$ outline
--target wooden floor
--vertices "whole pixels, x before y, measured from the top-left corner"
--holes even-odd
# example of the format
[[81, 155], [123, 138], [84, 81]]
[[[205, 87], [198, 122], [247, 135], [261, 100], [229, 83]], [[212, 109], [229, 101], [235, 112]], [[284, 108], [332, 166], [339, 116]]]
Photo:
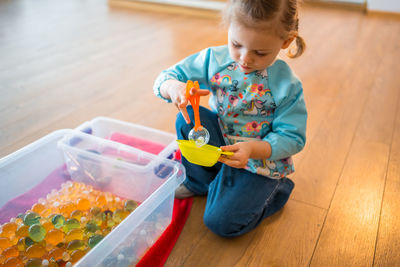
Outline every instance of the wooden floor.
[[[301, 33], [309, 46], [307, 51], [301, 58], [288, 61], [303, 81], [309, 116], [307, 148], [295, 157], [296, 172], [292, 177], [296, 184], [294, 192], [283, 210], [263, 222], [256, 230], [236, 239], [223, 239], [212, 234], [201, 222], [206, 199], [196, 197], [189, 219], [165, 266], [400, 266], [400, 63], [400, 19], [366, 15], [357, 12], [308, 6], [303, 8], [301, 15]], [[105, 0], [66, 1], [36, 0], [0, 0], [0, 158], [57, 129], [75, 127], [85, 121], [101, 115], [173, 132], [176, 109], [156, 98], [152, 91], [153, 81], [159, 72], [182, 58], [208, 46], [225, 44], [226, 34], [219, 28], [218, 21], [133, 11], [108, 7]]]

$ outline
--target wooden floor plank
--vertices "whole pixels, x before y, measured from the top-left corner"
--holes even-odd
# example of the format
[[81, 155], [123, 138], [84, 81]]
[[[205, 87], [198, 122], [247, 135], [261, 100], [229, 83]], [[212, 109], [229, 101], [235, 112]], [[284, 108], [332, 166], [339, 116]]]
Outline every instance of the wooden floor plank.
[[[376, 79], [367, 93], [368, 98], [362, 111], [362, 115], [352, 143], [329, 210], [312, 262], [312, 266], [358, 266], [362, 265], [369, 266], [373, 264], [376, 239], [378, 230], [380, 212], [392, 137], [399, 94], [397, 85], [399, 81], [397, 77], [387, 73], [387, 68], [395, 68], [396, 60], [389, 54], [384, 54], [375, 75]], [[396, 30], [397, 26], [391, 27], [386, 21], [386, 27]]]

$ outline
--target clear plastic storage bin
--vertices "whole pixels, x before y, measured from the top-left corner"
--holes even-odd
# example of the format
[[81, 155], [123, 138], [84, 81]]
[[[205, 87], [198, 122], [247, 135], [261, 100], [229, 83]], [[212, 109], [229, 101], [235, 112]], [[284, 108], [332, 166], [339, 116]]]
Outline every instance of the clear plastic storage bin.
[[[55, 170], [61, 170], [62, 177], [94, 186], [96, 189], [109, 192], [121, 197], [135, 200], [141, 204], [110, 233], [78, 262], [75, 266], [130, 266], [135, 264], [144, 254], [149, 247], [155, 242], [171, 221], [175, 189], [183, 181], [185, 174], [183, 166], [177, 162], [124, 145], [92, 135], [86, 134], [76, 130], [58, 130], [42, 138], [18, 151], [0, 159], [0, 208], [4, 209], [12, 200], [22, 196], [29, 195], [31, 201], [19, 202], [19, 209], [28, 210], [41, 197], [45, 198], [52, 189], [58, 189], [59, 181], [54, 181], [50, 179]], [[1, 224], [5, 223], [4, 219], [8, 220], [21, 211], [16, 208], [1, 215], [2, 219]], [[98, 133], [94, 126], [92, 133]], [[150, 136], [142, 132], [142, 136]], [[108, 136], [104, 128], [103, 133]]]
[[176, 139], [176, 135], [155, 129], [139, 125], [118, 120], [105, 117], [97, 117], [92, 120], [84, 123], [76, 128], [79, 130], [92, 135], [106, 139], [113, 139], [113, 135], [117, 137], [123, 135], [133, 137], [142, 142], [150, 141], [154, 144], [160, 144], [163, 148], [160, 152], [156, 153], [160, 156], [167, 157], [171, 158], [171, 154], [177, 149]]

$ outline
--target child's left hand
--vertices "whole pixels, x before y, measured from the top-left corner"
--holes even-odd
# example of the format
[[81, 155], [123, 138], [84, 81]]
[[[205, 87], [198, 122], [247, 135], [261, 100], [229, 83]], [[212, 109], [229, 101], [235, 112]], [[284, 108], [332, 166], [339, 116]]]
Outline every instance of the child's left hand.
[[230, 151], [235, 153], [231, 156], [227, 156], [223, 155], [217, 160], [229, 166], [236, 168], [245, 168], [247, 165], [248, 160], [250, 157], [252, 151], [252, 146], [250, 145], [246, 142], [240, 142], [232, 145], [224, 146], [219, 147], [224, 151]]

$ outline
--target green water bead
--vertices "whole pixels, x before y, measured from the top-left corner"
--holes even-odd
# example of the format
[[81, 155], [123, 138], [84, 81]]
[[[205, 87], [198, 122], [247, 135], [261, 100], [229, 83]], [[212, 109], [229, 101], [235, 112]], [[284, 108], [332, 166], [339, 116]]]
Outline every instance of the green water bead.
[[45, 228], [41, 225], [40, 224], [36, 224], [31, 226], [30, 225], [29, 232], [29, 236], [33, 241], [38, 242], [42, 241], [45, 237], [46, 236], [46, 232]]
[[54, 227], [58, 229], [64, 226], [65, 222], [65, 219], [63, 215], [58, 214], [54, 216], [53, 215], [52, 221], [51, 219], [53, 226], [54, 224]]
[[98, 244], [104, 237], [105, 236], [97, 234], [92, 236], [91, 236], [88, 241], [88, 245], [91, 249], [92, 248]]
[[40, 267], [44, 266], [42, 264], [42, 259], [36, 258], [31, 258], [25, 263], [25, 267]]
[[80, 240], [74, 240], [70, 242], [69, 242], [66, 249], [69, 251], [80, 250], [84, 250], [86, 247], [86, 245], [84, 241]]
[[65, 223], [63, 228], [65, 233], [68, 233], [70, 230], [80, 228], [80, 224], [78, 220], [74, 218], [70, 218], [72, 219], [68, 219]]
[[106, 214], [105, 214], [102, 212], [100, 212], [93, 216], [92, 221], [96, 223], [99, 227], [106, 219]]
[[133, 200], [127, 200], [124, 205], [124, 209], [130, 212], [137, 208], [138, 204]]
[[35, 225], [33, 224], [38, 224], [40, 220], [40, 215], [34, 212], [30, 212], [26, 214], [25, 215], [23, 219], [23, 223], [28, 226]]
[[95, 231], [99, 230], [99, 226], [95, 223], [97, 222], [92, 221], [89, 221], [85, 226], [85, 231], [92, 233], [97, 232]]
[[90, 209], [90, 213], [93, 215], [96, 215], [101, 212], [101, 209], [98, 207], [93, 207]]
[[113, 219], [115, 223], [119, 224], [127, 215], [126, 212], [120, 209], [116, 209], [113, 215]]

